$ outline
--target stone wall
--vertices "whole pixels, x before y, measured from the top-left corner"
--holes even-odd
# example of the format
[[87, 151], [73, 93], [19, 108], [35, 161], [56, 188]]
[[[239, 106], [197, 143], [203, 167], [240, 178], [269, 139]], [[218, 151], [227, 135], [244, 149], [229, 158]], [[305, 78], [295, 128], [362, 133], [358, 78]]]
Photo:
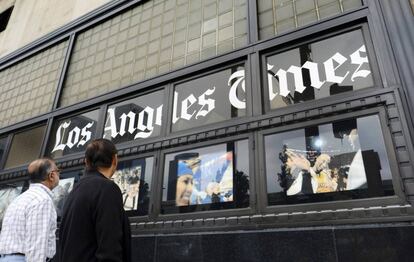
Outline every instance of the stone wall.
[[14, 8], [7, 27], [4, 31], [0, 33], [0, 58], [24, 46], [70, 22], [112, 0], [70, 0], [72, 1], [64, 0], [0, 0], [0, 13], [14, 5]]

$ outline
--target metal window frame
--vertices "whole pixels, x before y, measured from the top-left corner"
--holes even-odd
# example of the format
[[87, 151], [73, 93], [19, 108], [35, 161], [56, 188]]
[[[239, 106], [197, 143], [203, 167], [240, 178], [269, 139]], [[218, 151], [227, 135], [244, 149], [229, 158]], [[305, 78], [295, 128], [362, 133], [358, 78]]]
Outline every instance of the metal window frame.
[[0, 173], [11, 172], [22, 169], [27, 167], [29, 163], [22, 164], [14, 167], [6, 168], [6, 166], [10, 151], [12, 147], [13, 141], [16, 135], [44, 126], [45, 129], [43, 134], [41, 144], [40, 142], [39, 152], [36, 158], [40, 157], [42, 153], [43, 143], [45, 143], [47, 130], [48, 129], [47, 122], [43, 121], [44, 122], [35, 123], [37, 124], [18, 130], [17, 132], [9, 134], [7, 149], [4, 151], [8, 153], [4, 155], [4, 158], [1, 164], [3, 165], [2, 168], [5, 168], [1, 170], [0, 169]]
[[101, 107], [103, 107], [102, 121], [100, 122], [104, 124], [100, 126], [102, 130], [99, 134], [99, 138], [102, 138], [104, 134], [105, 125], [107, 117], [107, 109], [110, 107], [123, 102], [147, 95], [153, 93], [163, 91], [163, 103], [164, 101], [162, 113], [163, 114], [161, 130], [159, 135], [152, 137], [144, 139], [132, 140], [126, 142], [118, 143], [116, 144], [117, 148], [122, 149], [130, 147], [135, 145], [139, 145], [159, 140], [160, 138], [164, 136], [165, 128], [162, 128], [165, 121], [166, 116], [168, 108], [165, 105], [166, 100], [168, 97], [168, 92], [166, 92], [166, 86], [156, 86], [152, 89], [149, 89], [135, 94], [131, 94], [131, 96], [125, 96], [110, 103], [105, 104]]
[[156, 171], [157, 163], [157, 152], [150, 152], [152, 153], [148, 153], [132, 155], [124, 157], [118, 157], [118, 163], [120, 162], [139, 159], [144, 159], [148, 158], [153, 157], [153, 172], [151, 175], [151, 184], [149, 188], [150, 191], [148, 197], [149, 199], [148, 214], [144, 216], [140, 216], [136, 215], [137, 210], [134, 210], [126, 211], [126, 213], [130, 219], [131, 222], [135, 222], [149, 221], [152, 215], [151, 210], [152, 212], [153, 200], [153, 188], [157, 185], [154, 185], [156, 180], [157, 173], [154, 171]]
[[202, 77], [206, 77], [222, 71], [227, 70], [235, 66], [243, 66], [245, 71], [245, 80], [248, 84], [249, 80], [247, 78], [249, 75], [249, 60], [244, 60], [242, 56], [239, 63], [238, 59], [218, 66], [216, 68], [198, 73], [200, 74], [192, 75], [187, 78], [179, 79], [171, 84], [170, 88], [172, 89], [172, 94], [169, 98], [169, 106], [171, 103], [171, 107], [168, 108], [170, 112], [167, 117], [170, 121], [168, 122], [168, 126], [166, 126], [167, 131], [166, 135], [173, 135], [179, 136], [186, 133], [191, 132], [196, 132], [199, 130], [204, 130], [224, 123], [235, 122], [248, 118], [252, 115], [252, 103], [251, 98], [252, 88], [250, 85], [246, 85], [246, 115], [216, 122], [215, 123], [205, 124], [197, 127], [183, 129], [175, 131], [172, 131], [173, 124], [171, 120], [173, 116], [173, 106], [174, 94], [176, 86], [191, 81], [196, 80]]
[[64, 59], [63, 66], [60, 73], [57, 85], [57, 89], [53, 100], [52, 109], [53, 110], [57, 109], [59, 107], [59, 103], [66, 78], [67, 72], [69, 67], [69, 63], [71, 59], [72, 54], [76, 39], [76, 35], [77, 34], [73, 33], [70, 36], [68, 41], [69, 41], [67, 49], [65, 53]]
[[7, 158], [11, 145], [13, 135], [12, 133], [7, 135], [3, 137], [2, 136], [2, 140], [4, 137], [6, 140], [6, 141], [3, 154], [0, 160], [0, 170], [3, 170], [6, 162]]
[[[88, 108], [83, 108], [79, 111], [75, 111], [70, 113], [71, 114], [64, 115], [57, 117], [51, 117], [47, 124], [47, 129], [44, 140], [42, 144], [42, 149], [40, 157], [45, 156], [50, 156], [46, 151], [51, 141], [52, 136], [54, 136], [53, 132], [53, 128], [55, 124], [64, 119], [69, 119], [72, 117], [78, 116], [82, 114], [87, 113], [94, 111], [98, 111], [98, 116], [97, 123], [104, 123], [104, 116], [106, 112], [106, 105], [97, 106]], [[74, 153], [53, 158], [59, 162], [68, 160], [78, 156], [84, 155], [81, 151], [76, 153]], [[103, 125], [97, 124], [95, 136], [91, 139], [101, 138], [103, 131]]]
[[[254, 171], [254, 146], [253, 133], [245, 134], [202, 142], [197, 144], [196, 146], [192, 145], [188, 145], [180, 146], [160, 151], [159, 167], [155, 184], [158, 185], [154, 190], [154, 211], [153, 216], [157, 218], [158, 221], [178, 220], [187, 218], [190, 219], [220, 217], [226, 215], [232, 216], [253, 214], [256, 209], [255, 188], [254, 182], [255, 178]], [[161, 210], [163, 187], [162, 189], [165, 167], [165, 155], [173, 153], [178, 153], [182, 151], [186, 151], [190, 149], [207, 147], [217, 145], [224, 144], [230, 142], [235, 142], [242, 140], [247, 140], [249, 148], [249, 203], [249, 207], [243, 208], [225, 209], [193, 212], [185, 213], [161, 214]]]
[[[303, 212], [313, 211], [330, 210], [345, 208], [365, 207], [387, 205], [403, 205], [408, 203], [403, 190], [403, 184], [398, 169], [397, 161], [392, 143], [392, 139], [387, 127], [388, 123], [384, 107], [374, 107], [376, 108], [365, 109], [358, 111], [317, 119], [310, 120], [294, 124], [265, 130], [258, 133], [259, 138], [258, 142], [259, 146], [258, 154], [259, 164], [261, 167], [259, 176], [260, 178], [260, 211], [268, 213]], [[323, 124], [328, 124], [337, 121], [362, 117], [367, 116], [372, 116], [377, 115], [382, 129], [382, 136], [386, 153], [389, 163], [392, 177], [393, 187], [395, 194], [394, 196], [382, 196], [348, 200], [305, 203], [278, 205], [269, 205], [267, 194], [267, 175], [265, 169], [266, 164], [265, 159], [266, 153], [264, 140], [266, 136], [279, 133], [286, 132], [293, 130], [299, 130], [311, 126], [317, 126]]]
[[[368, 27], [367, 23], [361, 22], [363, 23], [358, 22], [357, 24], [349, 25], [344, 28], [342, 26], [336, 30], [331, 29], [326, 32], [318, 33], [318, 35], [307, 38], [303, 41], [301, 38], [298, 42], [289, 43], [286, 47], [284, 43], [280, 49], [277, 45], [268, 51], [261, 52], [260, 56], [261, 64], [261, 79], [262, 83], [261, 88], [263, 96], [263, 112], [266, 113], [282, 109], [286, 107], [300, 107], [300, 105], [312, 104], [324, 100], [331, 100], [332, 96], [311, 100], [278, 108], [271, 108], [269, 99], [267, 75], [267, 70], [265, 70], [267, 63], [267, 58], [275, 55], [282, 54], [300, 47], [303, 45], [310, 44], [339, 36], [351, 32], [360, 30], [367, 49], [366, 53], [369, 61], [373, 81], [373, 85], [362, 89], [374, 89], [383, 87], [380, 78], [380, 71], [379, 73], [378, 65], [372, 44], [372, 41], [369, 35]], [[346, 93], [350, 96], [355, 92], [361, 90], [359, 89]]]

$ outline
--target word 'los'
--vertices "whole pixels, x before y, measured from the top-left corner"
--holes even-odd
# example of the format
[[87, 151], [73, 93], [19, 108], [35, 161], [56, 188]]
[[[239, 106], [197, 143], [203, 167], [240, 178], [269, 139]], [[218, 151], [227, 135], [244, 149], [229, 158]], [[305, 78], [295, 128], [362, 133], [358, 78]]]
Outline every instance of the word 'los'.
[[94, 122], [90, 122], [85, 125], [82, 129], [76, 126], [69, 131], [67, 131], [72, 121], [64, 121], [58, 128], [56, 134], [56, 140], [55, 145], [52, 151], [52, 153], [59, 150], [63, 150], [67, 147], [71, 149], [76, 145], [78, 147], [83, 146], [91, 139], [92, 135], [91, 131], [89, 129], [93, 126]]

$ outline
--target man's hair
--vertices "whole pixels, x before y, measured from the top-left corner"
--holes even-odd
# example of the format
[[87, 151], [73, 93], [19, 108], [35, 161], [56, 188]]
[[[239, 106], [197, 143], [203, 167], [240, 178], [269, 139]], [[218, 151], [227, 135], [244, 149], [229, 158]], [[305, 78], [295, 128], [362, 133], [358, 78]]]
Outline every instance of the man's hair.
[[52, 171], [53, 162], [54, 163], [52, 159], [48, 158], [43, 158], [32, 161], [29, 165], [28, 170], [30, 181], [30, 182], [35, 183], [39, 183], [46, 180], [48, 178], [48, 174]]
[[110, 141], [106, 139], [95, 139], [87, 146], [85, 154], [85, 162], [87, 171], [95, 171], [99, 168], [107, 168], [111, 167], [113, 157], [117, 154], [117, 150], [114, 144]]

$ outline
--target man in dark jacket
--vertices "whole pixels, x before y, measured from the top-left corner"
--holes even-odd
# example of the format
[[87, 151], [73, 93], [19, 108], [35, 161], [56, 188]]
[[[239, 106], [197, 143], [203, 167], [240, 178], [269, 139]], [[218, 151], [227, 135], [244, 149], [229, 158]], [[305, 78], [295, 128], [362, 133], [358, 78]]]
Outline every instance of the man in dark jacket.
[[97, 139], [88, 144], [85, 154], [85, 161], [86, 167], [85, 174], [76, 185], [68, 197], [63, 210], [62, 219], [59, 230], [59, 262], [75, 262], [110, 261], [131, 261], [130, 248], [131, 243], [130, 239], [131, 237], [128, 219], [123, 208], [121, 189], [110, 179], [116, 170], [117, 164], [117, 152], [113, 143], [104, 139]]

